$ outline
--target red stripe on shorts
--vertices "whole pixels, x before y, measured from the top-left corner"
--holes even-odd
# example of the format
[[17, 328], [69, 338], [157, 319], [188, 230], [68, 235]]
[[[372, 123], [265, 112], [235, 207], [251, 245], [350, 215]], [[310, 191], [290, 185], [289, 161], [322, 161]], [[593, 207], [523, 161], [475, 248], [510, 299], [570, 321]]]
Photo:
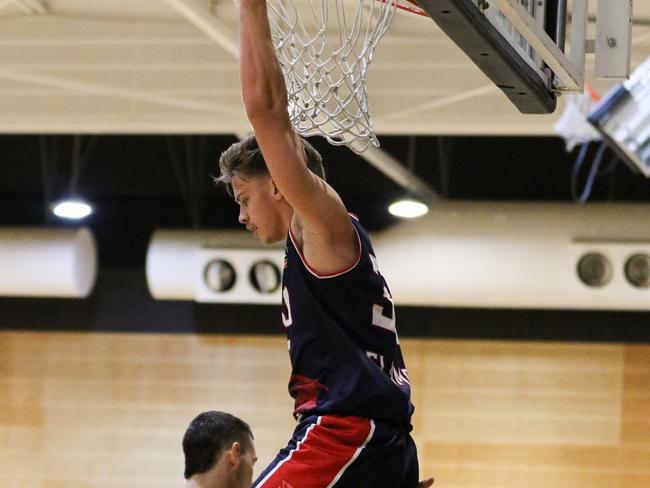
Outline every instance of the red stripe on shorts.
[[370, 440], [374, 431], [374, 422], [368, 418], [354, 417], [323, 416], [318, 418], [318, 422], [308, 428], [303, 438], [284, 460], [280, 461], [272, 471], [267, 474], [266, 478], [259, 483], [256, 488], [318, 488], [333, 487], [338, 480], [359, 455]]

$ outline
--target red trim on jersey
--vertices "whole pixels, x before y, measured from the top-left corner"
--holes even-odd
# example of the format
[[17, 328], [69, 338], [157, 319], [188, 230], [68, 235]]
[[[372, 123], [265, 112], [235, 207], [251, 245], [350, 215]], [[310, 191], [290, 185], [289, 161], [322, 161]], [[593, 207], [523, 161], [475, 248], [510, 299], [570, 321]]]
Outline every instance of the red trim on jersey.
[[318, 418], [317, 423], [310, 426], [302, 439], [286, 458], [280, 461], [255, 488], [275, 488], [288, 485], [297, 488], [328, 488], [334, 486], [351, 464], [356, 460], [373, 436], [375, 427], [374, 422], [368, 418], [355, 417], [323, 416]]
[[[308, 264], [300, 248], [297, 244], [290, 226], [289, 231], [290, 239], [302, 262], [305, 267], [311, 274], [320, 279], [327, 279], [336, 277], [347, 273], [356, 267], [361, 260], [362, 252], [362, 243], [358, 231], [354, 225], [353, 226], [358, 242], [358, 256], [356, 261], [348, 267], [342, 270], [331, 273], [325, 274], [320, 273]], [[351, 213], [349, 215], [353, 218], [358, 221], [358, 217]]]
[[295, 400], [293, 415], [297, 418], [303, 411], [316, 407], [317, 398], [320, 391], [325, 391], [326, 393], [329, 389], [317, 380], [300, 375], [291, 375], [288, 388], [290, 394]]

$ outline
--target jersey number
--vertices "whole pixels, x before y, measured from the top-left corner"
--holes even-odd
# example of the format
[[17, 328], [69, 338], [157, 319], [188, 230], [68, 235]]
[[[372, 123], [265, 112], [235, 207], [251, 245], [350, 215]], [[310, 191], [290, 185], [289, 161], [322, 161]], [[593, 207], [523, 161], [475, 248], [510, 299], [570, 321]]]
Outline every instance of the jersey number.
[[[372, 311], [372, 324], [397, 334], [395, 324], [394, 302], [388, 288], [384, 285], [383, 292], [384, 303], [380, 304], [374, 304]], [[293, 324], [291, 309], [289, 291], [285, 285], [282, 294], [282, 320], [285, 327], [289, 327]], [[376, 257], [370, 255], [374, 271], [380, 275], [377, 265]]]
[[[388, 288], [384, 285], [383, 290], [384, 303], [380, 305], [378, 304], [373, 305], [372, 324], [390, 331], [397, 335], [395, 324], [394, 302]], [[381, 276], [379, 270], [377, 261], [374, 255], [369, 254], [373, 268], [373, 270], [376, 274]]]
[[395, 321], [394, 304], [393, 300], [386, 286], [384, 288], [384, 295], [385, 300], [384, 304], [380, 305], [377, 304], [373, 305], [372, 324], [390, 331], [396, 333]]
[[292, 317], [290, 305], [290, 301], [288, 288], [285, 286], [282, 293], [282, 319], [283, 323], [286, 328], [290, 327], [292, 324]]

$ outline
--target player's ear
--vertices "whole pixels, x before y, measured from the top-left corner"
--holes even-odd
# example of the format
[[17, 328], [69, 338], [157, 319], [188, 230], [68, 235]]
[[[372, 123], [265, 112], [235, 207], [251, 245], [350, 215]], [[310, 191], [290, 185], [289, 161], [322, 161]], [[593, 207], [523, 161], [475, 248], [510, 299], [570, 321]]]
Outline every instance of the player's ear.
[[228, 462], [231, 467], [235, 467], [239, 464], [241, 453], [241, 446], [239, 442], [233, 442], [227, 454]]
[[272, 197], [277, 200], [281, 200], [284, 198], [280, 191], [277, 187], [274, 181], [271, 179], [270, 183], [271, 185]]

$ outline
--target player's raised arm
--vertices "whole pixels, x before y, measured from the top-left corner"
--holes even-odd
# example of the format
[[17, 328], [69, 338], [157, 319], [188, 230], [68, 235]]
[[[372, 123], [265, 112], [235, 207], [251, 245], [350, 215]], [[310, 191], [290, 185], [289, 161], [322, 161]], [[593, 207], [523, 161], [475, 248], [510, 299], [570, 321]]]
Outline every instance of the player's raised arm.
[[307, 169], [305, 152], [301, 140], [291, 125], [287, 109], [287, 94], [285, 82], [273, 47], [265, 0], [240, 0], [240, 73], [244, 106], [273, 181], [280, 192], [296, 213], [291, 226], [301, 243], [306, 260], [316, 269], [325, 273], [341, 269], [354, 262], [358, 253], [356, 237], [345, 208], [335, 191], [324, 181]]

